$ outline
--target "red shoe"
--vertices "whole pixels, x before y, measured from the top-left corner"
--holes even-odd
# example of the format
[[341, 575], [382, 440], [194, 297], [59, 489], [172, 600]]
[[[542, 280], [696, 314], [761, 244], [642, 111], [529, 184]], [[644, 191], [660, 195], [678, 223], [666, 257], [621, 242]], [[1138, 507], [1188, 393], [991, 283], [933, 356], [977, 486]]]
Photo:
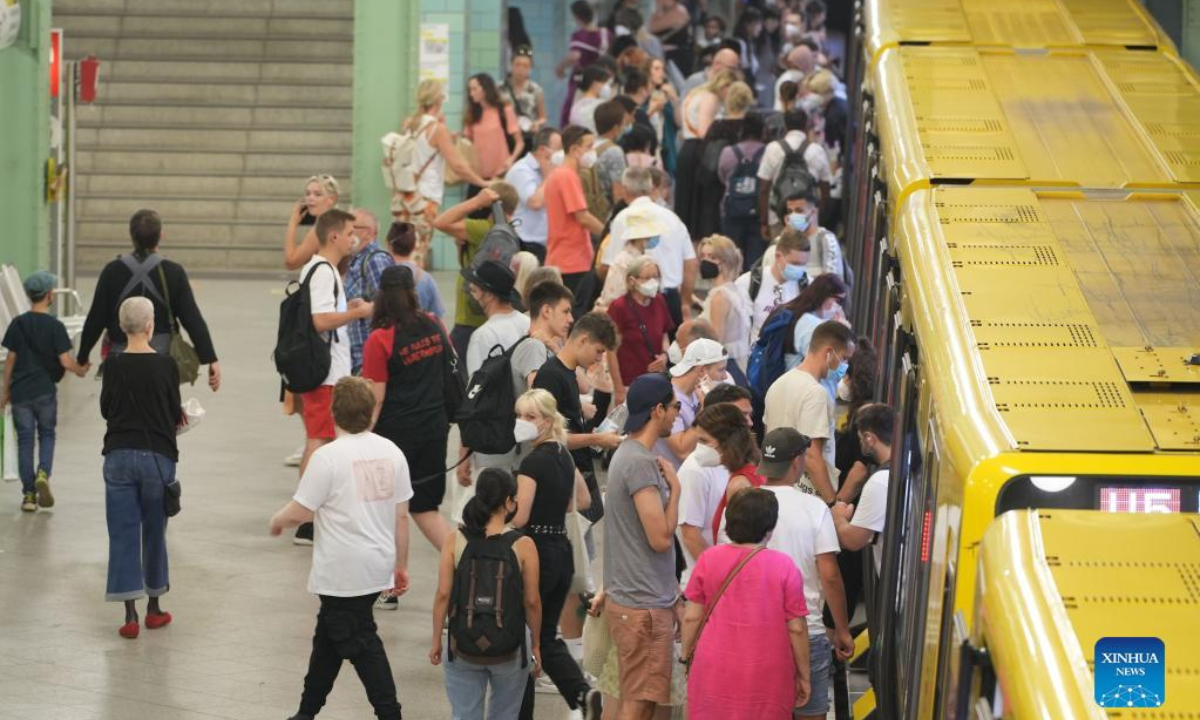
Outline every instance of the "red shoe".
[[147, 614], [145, 620], [146, 627], [149, 629], [159, 629], [171, 623], [172, 617], [169, 611], [157, 614]]
[[140, 628], [138, 621], [134, 620], [127, 623], [121, 626], [118, 631], [121, 636], [127, 639], [135, 639], [139, 636]]

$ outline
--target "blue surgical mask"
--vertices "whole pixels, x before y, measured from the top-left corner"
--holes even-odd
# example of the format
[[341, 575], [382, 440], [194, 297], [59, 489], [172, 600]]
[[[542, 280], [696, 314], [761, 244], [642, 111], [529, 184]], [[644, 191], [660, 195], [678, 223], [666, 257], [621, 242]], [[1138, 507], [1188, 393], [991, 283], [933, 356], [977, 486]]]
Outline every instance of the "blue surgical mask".
[[653, 250], [659, 246], [660, 240], [660, 236], [654, 236], [647, 239], [645, 243], [646, 250]]
[[830, 375], [830, 379], [839, 382], [845, 376], [848, 371], [848, 362], [842, 361], [838, 366]]
[[788, 216], [789, 227], [798, 232], [806, 232], [808, 225], [808, 217], [806, 213], [793, 213]]
[[790, 281], [801, 282], [806, 276], [806, 266], [798, 264], [785, 264], [782, 273], [785, 280]]

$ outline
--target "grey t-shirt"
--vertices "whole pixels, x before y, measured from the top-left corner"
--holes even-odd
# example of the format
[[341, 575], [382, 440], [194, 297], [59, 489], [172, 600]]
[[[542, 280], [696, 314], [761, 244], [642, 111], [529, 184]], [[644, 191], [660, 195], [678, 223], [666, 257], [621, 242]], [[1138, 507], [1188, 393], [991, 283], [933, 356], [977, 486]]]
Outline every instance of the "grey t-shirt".
[[512, 369], [515, 397], [519, 397], [530, 388], [525, 380], [532, 373], [540, 369], [544, 362], [555, 354], [546, 344], [536, 338], [531, 338], [521, 342], [513, 353], [510, 363]]
[[615, 452], [609, 467], [605, 514], [604, 555], [605, 590], [614, 601], [625, 606], [642, 609], [671, 607], [676, 600], [678, 587], [675, 576], [675, 561], [673, 548], [661, 553], [653, 551], [648, 541], [633, 499], [634, 494], [648, 487], [657, 488], [665, 508], [669, 493], [669, 488], [658, 467], [655, 455], [635, 439], [625, 439]]

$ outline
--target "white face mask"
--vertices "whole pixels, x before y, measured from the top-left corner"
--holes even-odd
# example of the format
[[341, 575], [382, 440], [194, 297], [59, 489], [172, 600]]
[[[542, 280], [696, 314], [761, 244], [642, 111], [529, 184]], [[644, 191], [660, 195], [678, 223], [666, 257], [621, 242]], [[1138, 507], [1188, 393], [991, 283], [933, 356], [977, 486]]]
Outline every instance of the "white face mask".
[[593, 150], [589, 150], [580, 157], [579, 164], [584, 169], [589, 169], [594, 166], [597, 160], [597, 153]]
[[844, 402], [851, 402], [852, 397], [848, 379], [849, 378], [843, 377], [839, 382], [837, 389], [837, 397]]
[[562, 166], [565, 156], [564, 150], [560, 150], [556, 151], [551, 155], [550, 162], [552, 166], [557, 167]]
[[598, 97], [603, 100], [607, 100], [611, 98], [613, 94], [613, 90], [611, 84], [604, 84], [600, 89]]
[[693, 457], [699, 466], [708, 468], [717, 467], [721, 465], [720, 453], [715, 448], [699, 442], [693, 452]]
[[655, 279], [636, 284], [638, 289], [643, 295], [653, 298], [658, 293], [660, 286], [659, 280]]
[[515, 420], [514, 433], [514, 439], [519, 443], [532, 441], [538, 438], [541, 434], [535, 423], [519, 418]]
[[351, 239], [350, 251], [352, 252], [356, 251], [361, 244], [361, 240], [355, 235]]
[[667, 352], [668, 358], [672, 364], [679, 364], [683, 358], [683, 351], [680, 347], [677, 341], [673, 341], [669, 347]]

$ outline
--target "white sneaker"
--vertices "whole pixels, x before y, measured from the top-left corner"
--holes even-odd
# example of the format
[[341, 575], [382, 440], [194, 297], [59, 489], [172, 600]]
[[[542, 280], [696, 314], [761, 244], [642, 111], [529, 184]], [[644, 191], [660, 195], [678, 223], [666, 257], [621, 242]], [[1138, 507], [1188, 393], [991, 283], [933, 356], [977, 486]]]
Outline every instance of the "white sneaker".
[[568, 710], [567, 720], [584, 720], [582, 710], [578, 709]]
[[544, 674], [536, 679], [535, 684], [535, 693], [542, 694], [558, 694], [558, 690], [553, 681]]
[[304, 450], [304, 446], [302, 446], [294, 453], [286, 457], [283, 462], [284, 462], [285, 466], [293, 467], [297, 467], [300, 465], [303, 458]]

